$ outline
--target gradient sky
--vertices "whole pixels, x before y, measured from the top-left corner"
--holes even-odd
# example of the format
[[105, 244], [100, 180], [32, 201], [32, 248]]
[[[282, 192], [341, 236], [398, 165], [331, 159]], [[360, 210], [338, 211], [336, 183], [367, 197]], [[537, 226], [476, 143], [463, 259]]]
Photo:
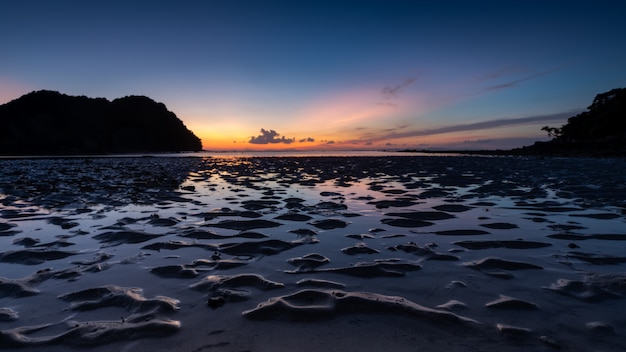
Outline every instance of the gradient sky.
[[548, 139], [541, 126], [561, 126], [567, 119], [588, 107], [596, 94], [626, 85], [626, 1], [528, 1], [397, 1], [393, 0], [277, 1], [260, 0], [154, 1], [3, 1], [0, 5], [0, 105], [35, 90], [48, 89], [68, 94], [113, 99], [129, 95], [144, 95], [163, 103], [202, 139], [205, 150], [302, 149], [391, 149], [395, 148], [508, 149]]

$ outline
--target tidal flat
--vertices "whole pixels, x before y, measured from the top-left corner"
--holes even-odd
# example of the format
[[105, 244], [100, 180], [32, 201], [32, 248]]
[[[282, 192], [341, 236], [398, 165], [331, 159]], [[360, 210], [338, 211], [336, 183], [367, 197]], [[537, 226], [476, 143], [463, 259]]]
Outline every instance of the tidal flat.
[[389, 155], [383, 156], [217, 157], [140, 157], [0, 159], [0, 350], [65, 351], [250, 351], [622, 351], [626, 348], [626, 164], [623, 159]]

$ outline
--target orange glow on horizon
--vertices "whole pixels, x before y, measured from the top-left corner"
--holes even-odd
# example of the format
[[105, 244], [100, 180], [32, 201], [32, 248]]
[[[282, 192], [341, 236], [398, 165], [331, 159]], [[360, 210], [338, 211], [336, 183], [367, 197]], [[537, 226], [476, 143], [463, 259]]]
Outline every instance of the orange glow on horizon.
[[[289, 112], [287, 116], [260, 116], [256, 117], [235, 115], [229, 116], [227, 121], [208, 123], [209, 118], [194, 113], [193, 122], [187, 125], [201, 139], [205, 150], [309, 150], [332, 149], [369, 149], [380, 148], [361, 138], [359, 131], [380, 128], [384, 128], [395, 115], [406, 113], [408, 106], [399, 100], [392, 102], [385, 102], [376, 87], [364, 87], [341, 93], [329, 93], [313, 99], [295, 111]], [[250, 139], [259, 135], [262, 128], [276, 131], [282, 137], [296, 140], [290, 143], [251, 144]], [[310, 137], [315, 141], [307, 141]], [[225, 116], [219, 119], [226, 120]]]
[[37, 89], [35, 89], [19, 83], [13, 82], [5, 78], [0, 77], [0, 105], [7, 103], [16, 99], [26, 94]]
[[[341, 94], [328, 94], [313, 100], [296, 111], [285, 112], [286, 116], [242, 116], [243, 111], [226, 109], [222, 111], [225, 115], [216, 116], [215, 112], [194, 112], [187, 125], [202, 141], [204, 150], [227, 151], [345, 150], [377, 150], [386, 149], [473, 148], [500, 149], [500, 142], [537, 136], [537, 140], [541, 139], [540, 127], [533, 124], [522, 125], [518, 124], [496, 128], [473, 129], [436, 133], [439, 128], [445, 127], [431, 120], [418, 121], [419, 117], [427, 115], [433, 107], [432, 102], [415, 100], [415, 95], [410, 102], [400, 98], [385, 102], [375, 90], [370, 87], [366, 89], [357, 89]], [[261, 128], [267, 131], [274, 130], [278, 134], [273, 137], [284, 142], [258, 144], [250, 143], [251, 139], [262, 135]], [[285, 144], [284, 139], [295, 141]]]
[[[299, 138], [307, 133], [284, 133], [285, 137], [297, 139], [291, 143], [281, 143], [253, 144], [249, 142], [251, 137], [259, 134], [259, 132], [247, 135], [239, 130], [227, 131], [223, 134], [217, 130], [194, 130], [196, 134], [202, 141], [204, 150], [227, 151], [258, 151], [313, 150], [363, 150], [451, 148], [467, 147], [471, 149], [473, 145], [479, 143], [483, 144], [503, 138], [509, 138], [535, 136], [539, 141], [543, 136], [539, 126], [512, 126], [492, 129], [446, 133], [421, 136], [403, 137], [374, 138], [370, 141], [357, 135], [341, 135], [335, 134], [330, 137], [317, 137], [314, 142], [300, 142]], [[493, 149], [500, 148], [494, 144]]]

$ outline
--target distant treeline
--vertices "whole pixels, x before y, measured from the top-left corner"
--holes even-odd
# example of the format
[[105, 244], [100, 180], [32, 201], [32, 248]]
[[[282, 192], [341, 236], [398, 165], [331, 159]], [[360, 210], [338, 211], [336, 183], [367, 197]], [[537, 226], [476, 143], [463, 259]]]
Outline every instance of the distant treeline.
[[15, 155], [101, 154], [122, 153], [197, 151], [202, 149], [201, 140], [193, 134], [173, 112], [168, 111], [165, 105], [144, 96], [129, 96], [109, 101], [103, 98], [91, 98], [83, 96], [70, 96], [54, 91], [43, 90], [30, 93], [8, 103], [0, 105], [0, 154]]

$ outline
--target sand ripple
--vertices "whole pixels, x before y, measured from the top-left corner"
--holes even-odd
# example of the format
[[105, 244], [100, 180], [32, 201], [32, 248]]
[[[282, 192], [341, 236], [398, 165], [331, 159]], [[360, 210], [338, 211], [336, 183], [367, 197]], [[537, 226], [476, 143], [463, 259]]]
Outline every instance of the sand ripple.
[[620, 244], [626, 237], [622, 230], [626, 214], [626, 172], [623, 160], [550, 158], [428, 157], [406, 155], [377, 157], [168, 157], [0, 159], [0, 350], [64, 351], [83, 345], [96, 352], [119, 351], [290, 350], [373, 350], [494, 351], [594, 350], [617, 351], [626, 350], [624, 311], [626, 257]]
[[523, 249], [531, 249], [542, 248], [551, 246], [551, 244], [543, 242], [518, 240], [512, 241], [503, 240], [501, 241], [485, 241], [472, 240], [468, 241], [456, 241], [452, 243], [468, 249], [479, 249], [500, 248]]
[[141, 289], [137, 288], [126, 288], [110, 285], [108, 286], [98, 287], [70, 293], [59, 296], [59, 298], [65, 301], [72, 302], [70, 309], [77, 310], [91, 310], [104, 307], [117, 306], [121, 307], [132, 313], [139, 313], [152, 312], [156, 313], [176, 311], [178, 308], [179, 301], [168, 297], [160, 296], [150, 299], [145, 298]]
[[292, 294], [273, 298], [260, 304], [254, 309], [242, 312], [245, 317], [252, 319], [312, 320], [327, 319], [335, 315], [356, 312], [364, 313], [380, 312], [411, 315], [438, 324], [481, 324], [473, 319], [457, 315], [451, 312], [436, 310], [424, 307], [400, 297], [383, 295], [365, 292], [349, 292], [338, 290], [303, 290]]
[[610, 274], [608, 275], [592, 275], [588, 276], [583, 280], [574, 280], [560, 279], [556, 282], [550, 285], [547, 289], [560, 294], [578, 299], [582, 301], [591, 302], [600, 302], [606, 300], [626, 298], [626, 276], [621, 274]]
[[77, 254], [76, 252], [56, 250], [38, 249], [26, 249], [20, 250], [7, 251], [0, 253], [0, 262], [18, 263], [28, 265], [36, 265], [41, 264], [47, 261], [52, 261], [65, 258]]
[[239, 274], [237, 275], [211, 275], [204, 278], [200, 281], [191, 285], [190, 288], [199, 291], [213, 291], [225, 287], [233, 288], [234, 287], [255, 287], [259, 289], [267, 290], [283, 288], [285, 284], [268, 280], [261, 276], [256, 274]]
[[14, 279], [0, 278], [0, 297], [4, 297], [8, 296], [19, 297], [34, 295], [39, 293], [40, 291], [36, 289], [37, 285], [50, 278], [55, 274], [51, 269], [42, 269], [26, 277], [19, 279]]
[[[181, 325], [178, 321], [163, 319], [155, 319], [141, 315], [139, 316], [130, 316], [122, 321], [94, 321], [84, 322], [70, 321], [54, 324], [49, 324], [37, 326], [27, 326], [2, 331], [0, 335], [0, 342], [3, 348], [30, 348], [40, 346], [60, 345], [81, 346], [85, 347], [98, 345], [153, 336], [168, 336], [178, 331]], [[53, 331], [51, 335], [41, 336], [48, 329]], [[54, 333], [60, 328], [65, 330], [61, 333]], [[37, 337], [30, 337], [30, 335], [37, 335]]]

